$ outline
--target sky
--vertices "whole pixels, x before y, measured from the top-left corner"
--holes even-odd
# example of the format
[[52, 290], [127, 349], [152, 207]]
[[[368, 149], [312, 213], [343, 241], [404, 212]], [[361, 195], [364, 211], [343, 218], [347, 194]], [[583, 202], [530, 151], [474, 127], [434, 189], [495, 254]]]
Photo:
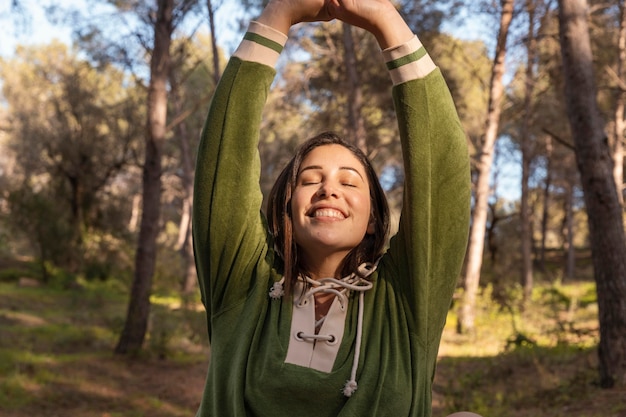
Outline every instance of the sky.
[[[65, 43], [71, 43], [71, 29], [68, 27], [56, 27], [49, 23], [46, 19], [43, 6], [49, 4], [49, 1], [26, 0], [20, 0], [27, 11], [31, 14], [31, 18], [27, 21], [24, 29], [20, 28], [15, 19], [11, 15], [11, 0], [0, 0], [0, 40], [0, 56], [5, 57], [10, 57], [14, 52], [17, 44], [44, 44], [55, 38], [59, 39]], [[71, 5], [82, 3], [82, 0], [65, 0], [64, 4]]]
[[[0, 57], [9, 57], [13, 54], [17, 45], [48, 44], [53, 38], [68, 44], [72, 44], [72, 28], [68, 26], [54, 25], [46, 18], [45, 7], [51, 4], [62, 4], [62, 7], [73, 7], [85, 11], [87, 0], [20, 0], [20, 4], [27, 10], [30, 16], [24, 29], [20, 28], [15, 19], [11, 15], [11, 0], [0, 0]], [[232, 30], [237, 15], [236, 2], [224, 0], [222, 6], [216, 11], [216, 25], [221, 37], [222, 47], [232, 52], [238, 40], [238, 35]]]
[[[71, 44], [71, 27], [54, 25], [47, 20], [45, 13], [45, 6], [61, 3], [64, 7], [74, 7], [85, 10], [86, 6], [86, 0], [29, 0], [20, 0], [20, 4], [29, 12], [30, 18], [25, 29], [20, 29], [15, 20], [11, 16], [11, 6], [12, 0], [0, 0], [0, 56], [7, 57], [12, 55], [17, 44], [43, 44], [48, 43], [53, 39], [57, 39], [65, 43]], [[224, 0], [217, 12], [216, 24], [218, 28], [223, 47], [231, 52], [236, 45], [239, 35], [232, 30], [235, 24], [235, 18], [238, 14], [237, 2], [230, 0]], [[487, 36], [485, 27], [478, 18], [461, 18], [462, 26], [457, 22], [444, 24], [444, 30], [460, 38], [467, 39], [478, 38]]]

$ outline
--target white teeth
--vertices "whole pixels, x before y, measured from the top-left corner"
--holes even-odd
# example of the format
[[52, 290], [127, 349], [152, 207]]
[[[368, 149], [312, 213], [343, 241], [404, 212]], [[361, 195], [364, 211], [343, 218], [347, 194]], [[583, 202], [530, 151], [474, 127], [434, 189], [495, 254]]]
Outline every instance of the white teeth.
[[327, 217], [338, 218], [342, 219], [346, 217], [339, 210], [331, 209], [325, 208], [327, 209], [319, 209], [314, 212], [313, 216], [316, 217]]

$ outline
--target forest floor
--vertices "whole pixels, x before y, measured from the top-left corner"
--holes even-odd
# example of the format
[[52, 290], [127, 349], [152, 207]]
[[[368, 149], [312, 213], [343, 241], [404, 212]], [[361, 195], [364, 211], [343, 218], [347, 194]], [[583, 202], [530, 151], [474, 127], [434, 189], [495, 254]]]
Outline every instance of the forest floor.
[[[124, 318], [126, 302], [123, 292], [102, 286], [59, 289], [31, 287], [27, 281], [20, 286], [15, 282], [0, 282], [0, 417], [187, 417], [195, 415], [201, 397], [209, 354], [203, 315], [200, 310], [182, 309], [174, 299], [154, 297], [150, 337], [142, 354], [132, 359], [112, 354]], [[454, 329], [454, 317], [450, 317], [442, 342], [434, 387], [433, 417], [442, 417], [460, 409], [469, 409], [486, 417], [626, 417], [626, 392], [623, 388], [601, 389], [597, 384], [597, 324], [593, 303], [584, 301], [590, 287], [588, 282], [548, 291], [552, 305], [561, 295], [569, 299], [568, 308], [553, 314], [540, 309], [522, 316], [511, 316], [486, 307], [480, 311], [472, 336], [457, 335]], [[577, 308], [572, 307], [573, 294], [579, 294], [575, 297]]]

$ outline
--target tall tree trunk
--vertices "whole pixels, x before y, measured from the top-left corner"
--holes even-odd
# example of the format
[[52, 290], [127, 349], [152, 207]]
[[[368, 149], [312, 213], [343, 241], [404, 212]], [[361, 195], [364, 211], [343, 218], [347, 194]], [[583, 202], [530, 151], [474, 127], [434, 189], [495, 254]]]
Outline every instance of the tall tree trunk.
[[115, 351], [119, 354], [134, 354], [141, 350], [147, 329], [150, 310], [150, 297], [157, 250], [156, 239], [160, 229], [162, 157], [162, 150], [166, 137], [167, 99], [168, 99], [167, 86], [170, 63], [170, 47], [173, 28], [173, 14], [174, 0], [157, 0], [157, 16], [154, 28], [154, 46], [150, 66], [150, 80], [148, 92], [148, 115], [146, 131], [146, 152], [143, 170], [143, 197], [141, 221], [137, 250], [135, 260], [135, 271], [125, 325]]
[[67, 268], [74, 273], [78, 273], [81, 269], [83, 264], [83, 233], [85, 217], [83, 209], [84, 203], [84, 186], [81, 180], [81, 176], [76, 174], [66, 174], [70, 184], [71, 190], [71, 211], [72, 215], [71, 220], [71, 250], [67, 251], [66, 256]]
[[575, 278], [575, 257], [574, 234], [574, 212], [573, 208], [574, 188], [573, 184], [568, 182], [565, 191], [564, 210], [565, 215], [563, 228], [565, 256], [564, 271], [564, 280], [571, 281]]
[[[197, 280], [194, 259], [192, 239], [192, 226], [191, 221], [192, 217], [194, 173], [191, 153], [190, 140], [187, 125], [184, 121], [176, 125], [178, 136], [181, 155], [181, 161], [182, 173], [181, 177], [183, 188], [183, 197], [179, 230], [179, 236], [176, 249], [180, 252], [182, 261], [182, 271], [181, 290], [184, 295], [190, 295], [195, 289]], [[174, 100], [174, 104], [177, 114], [181, 114], [183, 110], [182, 98], [178, 94], [178, 88], [172, 87], [172, 96], [176, 91], [176, 96]]]
[[548, 134], [546, 137], [546, 175], [543, 193], [543, 206], [541, 224], [541, 242], [539, 262], [542, 273], [546, 271], [545, 261], [546, 253], [547, 227], [549, 218], [549, 207], [551, 203], [551, 197], [550, 190], [552, 183], [552, 152], [553, 148], [552, 143], [552, 139]]
[[348, 79], [348, 99], [347, 103], [348, 109], [348, 123], [346, 135], [348, 141], [357, 146], [367, 154], [368, 153], [364, 121], [362, 115], [363, 100], [361, 88], [360, 87], [361, 83], [359, 74], [357, 68], [357, 60], [351, 24], [342, 23], [343, 33], [344, 55], [346, 72]]
[[576, 276], [576, 245], [574, 245], [574, 184], [570, 184], [567, 188], [567, 261], [565, 269], [565, 276], [572, 281]]
[[137, 230], [137, 226], [139, 222], [140, 207], [142, 199], [140, 193], [133, 194], [132, 203], [131, 214], [128, 225], [128, 231], [133, 232], [133, 233]]
[[528, 20], [528, 28], [526, 48], [527, 52], [527, 64], [525, 78], [524, 114], [520, 133], [522, 157], [521, 202], [520, 212], [521, 234], [522, 272], [521, 281], [523, 292], [523, 304], [530, 300], [533, 286], [533, 267], [532, 251], [533, 233], [530, 204], [529, 182], [533, 150], [534, 146], [530, 134], [535, 76], [536, 45], [535, 22], [536, 0], [526, 0], [526, 9]]
[[626, 3], [622, 0], [620, 3], [620, 23], [618, 41], [617, 75], [621, 83], [617, 87], [614, 117], [615, 119], [614, 126], [612, 150], [614, 168], [613, 173], [616, 184], [619, 202], [624, 208], [624, 199], [623, 195], [624, 189], [623, 167], [624, 161], [624, 145], [626, 126], [626, 122], [624, 119], [626, 96], [626, 92], [624, 88], [626, 85]]
[[217, 8], [213, 4], [212, 0], [207, 0], [207, 4], [209, 19], [209, 27], [211, 39], [212, 58], [213, 66], [213, 78], [216, 86], [221, 76], [219, 61], [219, 57], [216, 37], [215, 22], [215, 12]]
[[559, 0], [559, 28], [568, 116], [576, 148], [576, 158], [587, 210], [592, 256], [598, 301], [600, 330], [599, 357], [600, 383], [602, 387], [613, 387], [615, 383], [626, 384], [626, 244], [621, 207], [618, 200], [612, 167], [612, 159], [608, 148], [596, 97], [587, 14], [588, 5], [586, 0]]
[[513, 15], [514, 0], [501, 0], [501, 8], [500, 25], [490, 83], [489, 103], [484, 136], [480, 147], [476, 165], [477, 171], [477, 176], [475, 188], [475, 201], [468, 250], [466, 271], [464, 278], [464, 292], [456, 330], [460, 333], [473, 330], [475, 319], [475, 306], [483, 257], [490, 185], [489, 184], [495, 144], [497, 138], [501, 111], [501, 103], [504, 90], [503, 77], [505, 70], [506, 47], [509, 28]]

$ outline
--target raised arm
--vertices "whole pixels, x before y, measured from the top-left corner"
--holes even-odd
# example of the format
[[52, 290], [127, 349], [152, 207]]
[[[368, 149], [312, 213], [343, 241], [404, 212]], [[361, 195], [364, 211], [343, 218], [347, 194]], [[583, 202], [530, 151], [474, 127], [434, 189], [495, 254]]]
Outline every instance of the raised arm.
[[393, 94], [402, 145], [405, 175], [404, 199], [398, 234], [392, 239], [388, 253], [383, 262], [396, 271], [393, 275], [397, 287], [404, 294], [414, 317], [415, 333], [426, 343], [438, 343], [464, 256], [469, 228], [470, 189], [469, 160], [465, 135], [458, 118], [454, 104], [444, 79], [418, 38], [412, 32], [389, 0], [329, 0], [328, 11], [331, 16], [369, 31], [375, 36], [381, 48], [394, 85]]
[[324, 0], [272, 0], [257, 21], [251, 23], [247, 33], [227, 65], [212, 99], [198, 150], [194, 190], [193, 231], [195, 257], [202, 299], [211, 315], [241, 300], [254, 283], [251, 279], [256, 263], [262, 259], [268, 248], [265, 224], [261, 216], [262, 195], [259, 187], [260, 161], [257, 148], [263, 108], [275, 73], [274, 66], [285, 43], [290, 26], [301, 21], [328, 19], [324, 6]]

